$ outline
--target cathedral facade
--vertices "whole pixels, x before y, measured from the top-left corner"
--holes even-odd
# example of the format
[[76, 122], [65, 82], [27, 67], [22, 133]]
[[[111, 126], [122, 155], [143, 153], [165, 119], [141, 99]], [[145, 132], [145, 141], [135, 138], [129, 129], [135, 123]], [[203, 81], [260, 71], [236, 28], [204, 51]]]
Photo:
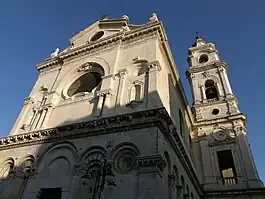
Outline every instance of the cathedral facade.
[[193, 105], [189, 106], [168, 42], [163, 26], [154, 13], [146, 24], [138, 25], [130, 24], [128, 16], [123, 16], [119, 19], [103, 19], [96, 22], [70, 39], [70, 46], [61, 52], [57, 49], [37, 67], [39, 74], [37, 81], [28, 97], [26, 97], [23, 107], [8, 137], [0, 138], [0, 199], [120, 199], [125, 197], [129, 199], [237, 199], [242, 198], [265, 199], [265, 190], [258, 174], [247, 139], [246, 124], [246, 116], [238, 109], [238, 102], [231, 88], [227, 74], [227, 65], [222, 61], [214, 44], [205, 42], [199, 35], [188, 51], [188, 59], [189, 67], [186, 74], [193, 94]]

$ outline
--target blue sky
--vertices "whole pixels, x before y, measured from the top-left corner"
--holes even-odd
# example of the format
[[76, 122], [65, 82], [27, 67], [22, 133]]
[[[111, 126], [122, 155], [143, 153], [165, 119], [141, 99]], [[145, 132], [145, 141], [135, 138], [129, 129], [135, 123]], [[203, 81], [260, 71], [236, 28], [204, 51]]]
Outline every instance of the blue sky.
[[265, 160], [263, 155], [265, 148], [263, 142], [265, 138], [263, 127], [265, 109], [262, 103], [265, 96], [263, 84], [265, 68], [264, 58], [265, 46], [265, 0], [237, 1], [225, 0], [220, 1], [204, 0], [174, 0], [152, 1], [136, 0], [132, 1], [126, 0], [117, 0], [107, 1], [99, 0], [95, 1], [81, 0], [11, 0], [2, 0], [0, 8], [0, 27], [1, 49], [0, 57], [1, 63], [0, 83], [2, 91], [0, 101], [1, 110], [0, 115], [0, 137], [7, 136], [23, 104], [24, 98], [27, 97], [37, 78], [37, 71], [34, 66], [42, 61], [57, 47], [62, 49], [68, 46], [68, 41], [72, 36], [88, 26], [105, 14], [111, 13], [110, 17], [117, 18], [125, 14], [129, 16], [131, 23], [140, 24], [147, 22], [152, 13], [156, 12], [165, 27], [176, 63], [181, 74], [186, 91], [190, 98], [190, 90], [185, 76], [185, 72], [188, 66], [186, 61], [188, 48], [194, 40], [195, 32], [199, 31], [207, 41], [211, 41], [216, 44], [221, 56], [228, 64], [230, 81], [234, 92], [238, 98], [241, 111], [247, 114], [248, 118], [247, 128], [252, 151], [262, 180], [265, 181]]

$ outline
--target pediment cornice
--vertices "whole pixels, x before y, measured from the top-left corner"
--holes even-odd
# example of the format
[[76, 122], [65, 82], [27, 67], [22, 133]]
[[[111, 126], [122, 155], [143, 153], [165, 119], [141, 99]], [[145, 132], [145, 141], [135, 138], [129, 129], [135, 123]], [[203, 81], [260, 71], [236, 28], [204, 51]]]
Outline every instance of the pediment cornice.
[[96, 42], [89, 43], [77, 48], [70, 48], [65, 52], [60, 53], [57, 57], [51, 58], [46, 59], [45, 61], [37, 65], [37, 69], [40, 71], [62, 63], [66, 59], [77, 56], [84, 53], [84, 52], [88, 52], [92, 53], [102, 48], [106, 48], [108, 46], [116, 43], [117, 42], [126, 42], [130, 40], [135, 39], [140, 36], [142, 36], [153, 32], [158, 31], [158, 34], [161, 40], [165, 40], [165, 36], [163, 31], [162, 30], [161, 22], [152, 22], [154, 23], [149, 23], [145, 25], [134, 30], [128, 31], [120, 32], [114, 35], [112, 35]]

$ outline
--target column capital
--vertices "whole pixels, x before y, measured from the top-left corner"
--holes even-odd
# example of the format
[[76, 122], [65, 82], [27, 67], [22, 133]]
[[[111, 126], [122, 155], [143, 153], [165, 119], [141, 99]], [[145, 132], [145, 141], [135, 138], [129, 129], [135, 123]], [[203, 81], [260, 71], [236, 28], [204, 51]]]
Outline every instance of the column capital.
[[110, 89], [104, 89], [106, 90], [97, 91], [96, 94], [97, 96], [102, 97], [105, 95], [112, 95], [112, 90]]
[[148, 63], [148, 67], [150, 72], [155, 71], [161, 71], [161, 67], [159, 61], [155, 61]]
[[119, 77], [118, 78], [124, 79], [123, 78], [128, 74], [128, 70], [126, 68], [124, 69], [118, 70], [117, 74], [115, 75]]

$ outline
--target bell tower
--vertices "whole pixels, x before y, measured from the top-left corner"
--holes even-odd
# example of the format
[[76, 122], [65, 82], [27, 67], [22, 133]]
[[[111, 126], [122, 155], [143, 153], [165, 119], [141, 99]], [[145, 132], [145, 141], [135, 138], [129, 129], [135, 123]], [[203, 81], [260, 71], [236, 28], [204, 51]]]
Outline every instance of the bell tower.
[[188, 52], [188, 58], [189, 68], [186, 73], [192, 90], [193, 99], [192, 110], [195, 119], [193, 131], [193, 143], [197, 146], [194, 156], [200, 157], [195, 162], [197, 169], [202, 171], [201, 181], [204, 186], [205, 190], [210, 190], [239, 189], [262, 187], [263, 185], [259, 178], [249, 145], [247, 140], [246, 121], [246, 116], [239, 111], [237, 99], [232, 91], [228, 77], [227, 70], [227, 64], [222, 61], [214, 44], [205, 42], [201, 36], [197, 36], [196, 40]]

